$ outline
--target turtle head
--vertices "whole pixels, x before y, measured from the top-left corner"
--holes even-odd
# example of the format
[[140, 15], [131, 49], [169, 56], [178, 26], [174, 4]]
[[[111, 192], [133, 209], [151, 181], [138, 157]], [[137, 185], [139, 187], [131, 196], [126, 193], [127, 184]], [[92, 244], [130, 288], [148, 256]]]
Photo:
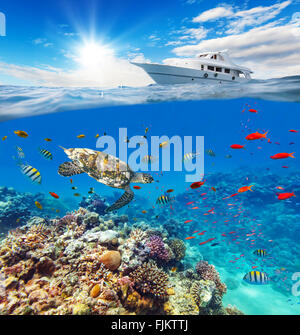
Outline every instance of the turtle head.
[[131, 182], [142, 183], [144, 184], [151, 183], [155, 180], [153, 178], [150, 174], [144, 173], [135, 173], [134, 177], [132, 178]]
[[69, 149], [67, 149], [61, 146], [59, 146], [60, 148], [64, 150], [64, 151], [68, 157], [72, 155], [72, 152], [75, 150], [71, 148]]

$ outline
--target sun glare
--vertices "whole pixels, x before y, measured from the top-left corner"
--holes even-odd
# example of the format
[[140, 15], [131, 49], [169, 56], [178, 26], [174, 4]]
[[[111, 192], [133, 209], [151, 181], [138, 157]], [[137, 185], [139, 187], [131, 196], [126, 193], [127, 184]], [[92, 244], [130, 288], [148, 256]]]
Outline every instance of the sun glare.
[[87, 67], [93, 67], [97, 65], [104, 64], [111, 60], [112, 59], [114, 55], [114, 51], [108, 47], [99, 43], [95, 42], [88, 42], [83, 45], [79, 50], [78, 61], [82, 66]]

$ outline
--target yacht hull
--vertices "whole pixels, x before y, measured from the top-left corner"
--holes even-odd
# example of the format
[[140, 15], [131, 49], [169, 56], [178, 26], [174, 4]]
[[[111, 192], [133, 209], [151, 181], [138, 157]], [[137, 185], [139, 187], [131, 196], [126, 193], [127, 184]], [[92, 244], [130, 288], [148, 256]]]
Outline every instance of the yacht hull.
[[169, 84], [176, 84], [197, 83], [201, 83], [205, 82], [209, 83], [216, 82], [243, 82], [248, 81], [248, 79], [240, 77], [222, 73], [216, 73], [212, 71], [206, 71], [174, 66], [157, 64], [145, 63], [131, 63], [140, 67], [158, 84], [164, 85]]

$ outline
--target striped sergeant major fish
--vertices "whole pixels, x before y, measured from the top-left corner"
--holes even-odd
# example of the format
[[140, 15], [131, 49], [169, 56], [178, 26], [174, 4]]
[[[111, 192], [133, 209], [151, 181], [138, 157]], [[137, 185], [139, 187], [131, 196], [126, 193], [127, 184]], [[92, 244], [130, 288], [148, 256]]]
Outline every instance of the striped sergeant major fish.
[[42, 180], [40, 172], [35, 168], [29, 165], [21, 164], [20, 166], [21, 172], [29, 178], [32, 182], [36, 183], [41, 184], [41, 180]]
[[254, 251], [253, 254], [260, 257], [265, 257], [267, 254], [268, 253], [264, 250], [262, 249], [258, 249]]
[[17, 154], [19, 159], [24, 159], [25, 157], [25, 155], [22, 148], [18, 146], [16, 146], [16, 148]]
[[197, 153], [186, 153], [183, 157], [183, 161], [186, 161], [191, 160], [201, 154]]
[[251, 271], [244, 276], [243, 280], [250, 284], [259, 285], [264, 285], [269, 284], [270, 279], [266, 273], [258, 271]]
[[156, 202], [156, 204], [166, 204], [170, 202], [170, 201], [174, 199], [174, 197], [171, 197], [167, 195], [162, 195], [159, 197], [158, 198]]
[[51, 152], [47, 151], [49, 150], [39, 148], [38, 150], [39, 152], [45, 159], [52, 160], [53, 157]]

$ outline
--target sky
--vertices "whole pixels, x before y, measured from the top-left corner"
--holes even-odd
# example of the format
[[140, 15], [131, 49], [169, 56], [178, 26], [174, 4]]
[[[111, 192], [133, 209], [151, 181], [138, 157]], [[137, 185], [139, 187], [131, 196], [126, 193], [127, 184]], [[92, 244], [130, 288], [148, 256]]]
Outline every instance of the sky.
[[3, 0], [0, 4], [0, 28], [0, 42], [0, 85], [20, 85], [66, 87], [111, 87], [120, 85], [143, 86], [153, 82], [143, 70], [131, 64], [130, 61], [162, 63], [168, 59], [176, 57], [193, 57], [202, 52], [226, 50], [236, 63], [248, 67], [254, 71], [253, 77], [261, 79], [265, 78], [300, 75], [300, 0], [268, 1], [247, 0], [243, 1], [166, 0], [162, 1], [120, 0], [84, 0], [51, 0], [46, 1], [34, 0]]

